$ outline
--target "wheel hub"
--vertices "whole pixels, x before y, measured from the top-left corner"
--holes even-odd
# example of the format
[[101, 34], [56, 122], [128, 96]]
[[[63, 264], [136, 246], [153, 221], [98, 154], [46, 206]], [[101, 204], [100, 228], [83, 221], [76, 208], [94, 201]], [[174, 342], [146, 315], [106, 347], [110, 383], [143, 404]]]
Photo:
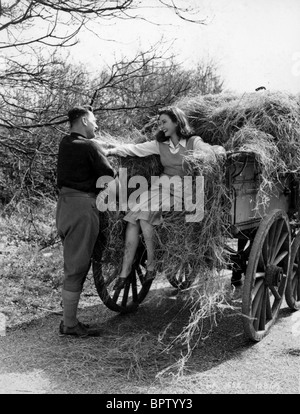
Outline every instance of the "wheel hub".
[[265, 274], [265, 285], [268, 286], [274, 286], [278, 287], [280, 283], [283, 276], [283, 270], [282, 268], [275, 265], [268, 265]]

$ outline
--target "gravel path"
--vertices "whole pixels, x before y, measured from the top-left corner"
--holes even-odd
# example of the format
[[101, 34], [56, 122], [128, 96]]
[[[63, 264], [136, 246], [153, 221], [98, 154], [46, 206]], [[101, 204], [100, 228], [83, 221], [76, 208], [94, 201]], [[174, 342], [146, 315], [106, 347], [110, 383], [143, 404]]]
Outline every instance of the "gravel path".
[[53, 314], [15, 328], [7, 330], [6, 336], [0, 336], [0, 393], [34, 393], [55, 394], [59, 393], [142, 394], [171, 394], [232, 393], [271, 394], [300, 393], [300, 311], [292, 313], [284, 302], [277, 322], [267, 337], [259, 343], [253, 344], [244, 337], [240, 314], [231, 311], [221, 319], [209, 337], [199, 343], [188, 363], [184, 374], [180, 376], [156, 376], [179, 358], [182, 347], [175, 347], [168, 352], [157, 341], [157, 335], [170, 325], [168, 336], [169, 340], [178, 333], [187, 317], [187, 311], [183, 311], [180, 297], [169, 296], [172, 289], [168, 286], [154, 286], [151, 292], [136, 313], [128, 315], [117, 315], [110, 311], [100, 302], [92, 306], [84, 306], [80, 311], [81, 320], [97, 322], [103, 327], [103, 335], [99, 338], [78, 339], [58, 337], [57, 331], [60, 316]]

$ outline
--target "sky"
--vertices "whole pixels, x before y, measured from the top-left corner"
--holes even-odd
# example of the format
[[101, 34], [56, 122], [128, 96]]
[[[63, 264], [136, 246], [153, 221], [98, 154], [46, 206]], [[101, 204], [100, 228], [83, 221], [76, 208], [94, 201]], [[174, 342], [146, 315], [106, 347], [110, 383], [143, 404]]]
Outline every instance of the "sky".
[[[93, 29], [99, 37], [90, 32], [81, 33], [78, 45], [72, 48], [72, 58], [78, 61], [89, 64], [91, 69], [98, 70], [106, 64], [110, 65], [116, 57], [123, 55], [130, 57], [139, 49], [144, 49], [163, 39], [167, 42], [172, 43], [172, 48], [185, 67], [193, 67], [199, 62], [212, 59], [218, 67], [218, 73], [224, 81], [224, 89], [236, 92], [249, 92], [260, 86], [264, 86], [270, 90], [280, 90], [295, 93], [300, 93], [300, 0], [187, 0], [200, 8], [200, 17], [206, 20], [206, 25], [198, 25], [181, 21], [173, 12], [153, 9], [145, 11], [147, 18], [154, 18], [160, 22], [159, 26], [147, 23], [141, 20], [119, 21], [115, 24], [95, 25]], [[100, 39], [111, 39], [106, 41]]]

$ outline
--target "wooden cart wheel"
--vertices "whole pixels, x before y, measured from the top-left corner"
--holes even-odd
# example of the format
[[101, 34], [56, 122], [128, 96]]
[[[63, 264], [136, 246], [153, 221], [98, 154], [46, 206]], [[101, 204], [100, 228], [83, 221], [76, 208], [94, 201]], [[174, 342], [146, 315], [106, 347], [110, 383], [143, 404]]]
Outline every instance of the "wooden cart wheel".
[[289, 273], [289, 269], [291, 249], [291, 234], [289, 222], [286, 213], [281, 210], [275, 210], [262, 220], [255, 236], [251, 250], [246, 271], [243, 292], [243, 301], [242, 308], [244, 329], [247, 336], [254, 341], [260, 341], [269, 331], [272, 326], [275, 322], [283, 299]]
[[167, 279], [174, 288], [182, 290], [189, 288], [195, 280], [197, 273], [193, 268], [190, 263], [185, 263], [178, 260], [172, 263], [172, 268], [168, 270], [165, 274]]
[[290, 275], [288, 279], [285, 295], [286, 301], [289, 307], [294, 310], [300, 310], [300, 233], [298, 233], [294, 239], [292, 243], [291, 253], [290, 268]]
[[100, 256], [94, 258], [92, 266], [93, 268], [93, 275], [96, 288], [99, 295], [104, 304], [111, 310], [122, 313], [129, 313], [135, 311], [148, 293], [152, 283], [149, 282], [143, 286], [142, 281], [146, 271], [145, 266], [145, 261], [144, 246], [140, 245], [130, 274], [126, 280], [126, 283], [124, 289], [113, 290], [114, 283], [120, 272], [121, 265], [120, 262], [122, 258], [118, 256], [116, 263], [105, 263], [102, 261]]

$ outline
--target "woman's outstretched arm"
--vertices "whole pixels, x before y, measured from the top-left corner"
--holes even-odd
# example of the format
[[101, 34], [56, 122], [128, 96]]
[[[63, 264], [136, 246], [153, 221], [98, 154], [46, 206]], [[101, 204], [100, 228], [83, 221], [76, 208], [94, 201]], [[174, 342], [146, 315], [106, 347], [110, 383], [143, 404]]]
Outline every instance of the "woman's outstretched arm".
[[105, 154], [106, 156], [113, 155], [118, 155], [123, 157], [130, 156], [144, 157], [155, 154], [159, 154], [159, 146], [157, 142], [158, 141], [153, 140], [151, 141], [147, 141], [143, 143], [133, 144], [123, 144], [117, 145], [113, 148], [105, 150]]

